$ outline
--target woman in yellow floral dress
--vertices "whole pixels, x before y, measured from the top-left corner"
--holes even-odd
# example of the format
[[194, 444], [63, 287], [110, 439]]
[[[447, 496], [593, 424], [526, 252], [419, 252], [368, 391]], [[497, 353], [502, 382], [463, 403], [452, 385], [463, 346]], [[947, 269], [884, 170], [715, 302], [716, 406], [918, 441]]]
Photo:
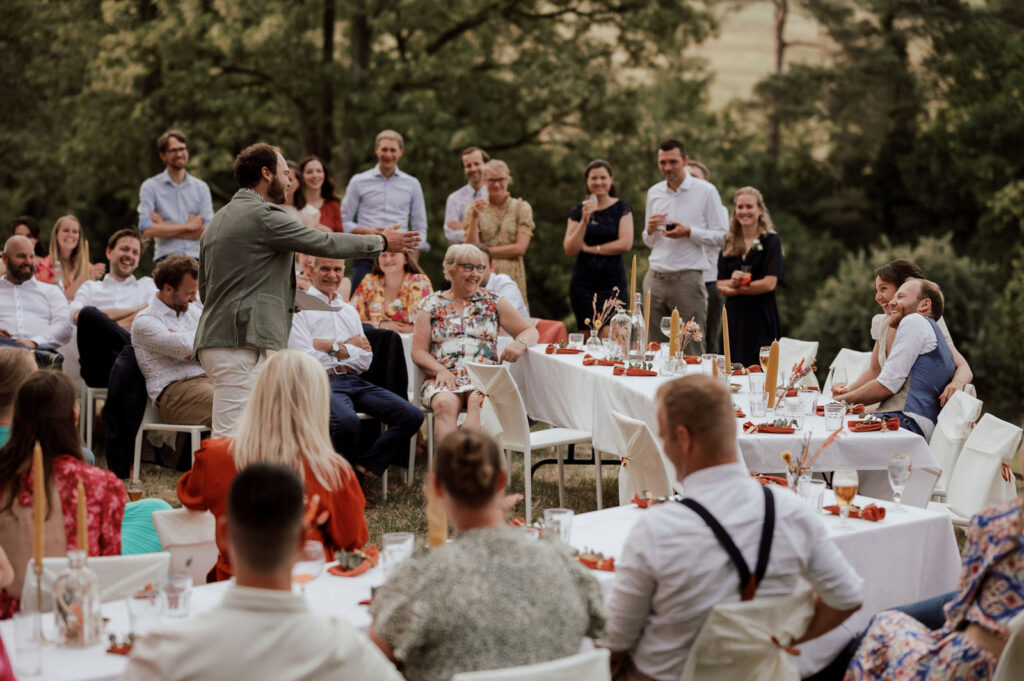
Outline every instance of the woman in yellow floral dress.
[[405, 253], [382, 253], [374, 263], [371, 273], [364, 277], [349, 301], [356, 309], [361, 319], [400, 333], [412, 333], [415, 313], [420, 302], [433, 292], [430, 280], [414, 262]]

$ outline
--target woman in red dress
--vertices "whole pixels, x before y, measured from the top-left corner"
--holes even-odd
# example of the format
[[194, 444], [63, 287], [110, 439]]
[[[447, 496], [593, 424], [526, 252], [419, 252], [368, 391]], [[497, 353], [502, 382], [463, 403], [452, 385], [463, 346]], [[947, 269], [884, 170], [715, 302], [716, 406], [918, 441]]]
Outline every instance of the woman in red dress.
[[[299, 186], [294, 195], [293, 202], [294, 208], [303, 216], [314, 209], [320, 212], [318, 223], [312, 223], [315, 228], [327, 232], [343, 232], [340, 208], [340, 198], [336, 192], [334, 183], [323, 160], [313, 154], [303, 159], [299, 165], [297, 176]], [[304, 219], [303, 224], [311, 224]]]

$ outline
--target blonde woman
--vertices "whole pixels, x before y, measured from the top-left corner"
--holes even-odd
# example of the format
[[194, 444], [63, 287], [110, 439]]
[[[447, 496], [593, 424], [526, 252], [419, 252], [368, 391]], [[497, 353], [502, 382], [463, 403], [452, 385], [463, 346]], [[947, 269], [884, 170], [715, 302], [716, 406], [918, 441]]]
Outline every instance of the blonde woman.
[[[237, 472], [256, 462], [282, 464], [295, 470], [303, 480], [308, 502], [315, 494], [320, 498], [320, 510], [328, 513], [328, 518], [316, 526], [307, 538], [322, 540], [329, 560], [337, 549], [352, 550], [364, 547], [369, 538], [364, 514], [365, 498], [350, 466], [332, 447], [329, 435], [329, 393], [326, 373], [315, 359], [297, 351], [282, 350], [272, 354], [258, 376], [234, 436], [206, 440], [195, 454], [192, 469], [179, 480], [177, 494], [183, 505], [194, 510], [210, 510], [218, 520], [226, 513], [228, 490]], [[219, 558], [207, 581], [220, 581], [233, 576], [225, 544], [221, 545], [218, 535]]]
[[107, 267], [104, 263], [90, 264], [88, 242], [83, 236], [80, 221], [74, 215], [64, 215], [57, 220], [51, 233], [49, 255], [38, 263], [36, 278], [45, 283], [54, 283], [62, 288], [66, 297], [69, 301], [73, 300], [76, 292], [85, 281], [102, 279]]
[[774, 290], [784, 275], [781, 240], [775, 232], [761, 193], [753, 187], [743, 187], [736, 192], [730, 227], [719, 258], [717, 288], [725, 298], [729, 329], [730, 351], [732, 360], [747, 365], [758, 364], [759, 349], [782, 336]]

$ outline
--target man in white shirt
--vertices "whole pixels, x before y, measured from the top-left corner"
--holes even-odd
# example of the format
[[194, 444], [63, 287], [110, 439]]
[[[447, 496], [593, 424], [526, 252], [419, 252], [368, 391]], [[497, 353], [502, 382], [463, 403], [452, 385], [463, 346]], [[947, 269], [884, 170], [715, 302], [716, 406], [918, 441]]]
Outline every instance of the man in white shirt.
[[[614, 662], [625, 661], [616, 679], [678, 681], [691, 647], [710, 609], [717, 604], [741, 600], [741, 591], [758, 596], [790, 595], [806, 580], [815, 591], [815, 612], [807, 630], [793, 645], [819, 636], [836, 627], [860, 607], [864, 581], [854, 572], [829, 537], [824, 523], [795, 495], [786, 491], [773, 492], [754, 481], [737, 456], [735, 412], [730, 395], [714, 377], [692, 376], [666, 383], [658, 390], [658, 423], [665, 454], [686, 490], [686, 499], [697, 502], [725, 531], [752, 575], [761, 574], [760, 580], [742, 580], [741, 571], [709, 525], [695, 509], [674, 500], [646, 511], [630, 532], [622, 560], [616, 564], [616, 581], [607, 603], [607, 634], [597, 643], [612, 650]], [[768, 513], [774, 517], [773, 532], [762, 537]], [[767, 564], [761, 565], [762, 542], [768, 542]]]
[[[704, 330], [704, 338], [707, 353], [721, 354], [722, 335], [721, 330], [721, 316], [724, 300], [717, 287], [718, 271], [718, 263], [721, 247], [705, 244], [703, 248], [708, 264], [703, 271], [706, 292], [708, 296], [706, 326]], [[707, 166], [701, 162], [693, 159], [689, 159], [685, 169], [691, 177], [710, 183], [710, 172]], [[728, 209], [723, 205], [719, 205], [724, 223], [728, 226], [729, 220]]]
[[[728, 228], [722, 217], [720, 196], [714, 186], [687, 174], [685, 167], [688, 161], [683, 143], [671, 139], [660, 143], [658, 151], [658, 166], [665, 180], [648, 189], [645, 212], [646, 226], [643, 237], [645, 244], [651, 248], [648, 271], [644, 278], [643, 288], [651, 297], [650, 315], [654, 320], [668, 316], [677, 308], [682, 319], [692, 318], [706, 330], [707, 292], [704, 282], [704, 271], [709, 265], [704, 246], [720, 248]], [[652, 340], [667, 341], [657, 324], [652, 324]], [[704, 353], [705, 344], [701, 342], [689, 344], [688, 349], [698, 354]]]
[[173, 424], [201, 424], [212, 428], [213, 387], [200, 364], [191, 356], [202, 307], [196, 301], [198, 286], [198, 264], [193, 258], [175, 253], [161, 261], [153, 272], [157, 289], [148, 306], [136, 315], [131, 331], [131, 340], [139, 367], [145, 379], [147, 392], [160, 411], [162, 422]]
[[227, 502], [227, 514], [217, 522], [218, 545], [227, 545], [235, 577], [218, 605], [201, 615], [161, 626], [135, 642], [122, 678], [127, 681], [181, 681], [199, 679], [273, 679], [277, 681], [353, 681], [367, 679], [378, 681], [402, 681], [401, 675], [370, 640], [342, 618], [319, 616], [310, 611], [306, 596], [292, 592], [292, 569], [303, 543], [304, 486], [295, 473], [280, 465], [256, 463], [239, 472], [232, 483]]
[[463, 169], [468, 183], [448, 196], [446, 202], [444, 232], [450, 244], [460, 244], [465, 242], [465, 227], [464, 222], [465, 210], [470, 204], [479, 199], [487, 199], [487, 188], [483, 181], [483, 165], [489, 160], [489, 156], [481, 147], [471, 146], [461, 152], [460, 157]]
[[489, 290], [501, 297], [507, 298], [512, 304], [517, 313], [526, 321], [532, 322], [529, 311], [521, 291], [515, 281], [508, 275], [494, 272], [492, 255], [489, 248], [480, 244], [476, 244], [486, 257], [487, 267], [481, 280], [480, 288]]
[[151, 277], [136, 278], [133, 273], [138, 265], [142, 250], [142, 236], [137, 230], [128, 228], [116, 231], [108, 240], [106, 255], [109, 265], [109, 272], [100, 281], [87, 281], [79, 288], [70, 306], [71, 317], [78, 328], [77, 338], [82, 378], [90, 387], [107, 387], [111, 368], [122, 348], [131, 341], [130, 330], [136, 314], [147, 306], [157, 289]]
[[849, 403], [880, 404], [876, 412], [879, 417], [899, 417], [901, 426], [930, 440], [940, 409], [940, 398], [956, 371], [952, 351], [936, 321], [943, 315], [944, 299], [941, 291], [935, 283], [922, 279], [907, 279], [900, 287], [889, 304], [889, 325], [897, 329], [890, 352], [877, 378], [849, 392], [833, 389], [833, 393]]
[[[427, 221], [424, 196], [420, 182], [414, 177], [398, 169], [398, 162], [404, 152], [404, 138], [395, 130], [384, 130], [377, 134], [375, 142], [375, 154], [378, 159], [378, 165], [351, 178], [345, 193], [341, 208], [343, 228], [346, 232], [358, 234], [379, 234], [389, 228], [419, 232], [422, 238], [419, 246], [409, 254], [413, 261], [418, 260], [419, 250], [426, 251], [430, 248], [427, 238]], [[360, 281], [372, 269], [373, 259], [355, 258], [352, 270], [352, 291], [356, 289]]]
[[[360, 377], [371, 365], [372, 351], [355, 308], [343, 300], [338, 291], [345, 272], [344, 261], [317, 257], [313, 261], [312, 285], [307, 292], [336, 309], [331, 311], [304, 310], [294, 315], [288, 345], [317, 359], [328, 374], [331, 392], [331, 436], [336, 450], [345, 455], [361, 477], [367, 470], [381, 477], [391, 463], [407, 465], [408, 441], [418, 431], [423, 420], [423, 414], [405, 399]], [[385, 424], [388, 428], [368, 447], [360, 445], [360, 422], [357, 412], [364, 413]]]
[[72, 328], [67, 302], [59, 287], [41, 282], [34, 278], [35, 269], [34, 252], [31, 240], [23, 236], [12, 236], [5, 243], [2, 260], [7, 272], [0, 278], [0, 345], [13, 345], [34, 349], [39, 366], [60, 366], [64, 359], [55, 351], [71, 338]]

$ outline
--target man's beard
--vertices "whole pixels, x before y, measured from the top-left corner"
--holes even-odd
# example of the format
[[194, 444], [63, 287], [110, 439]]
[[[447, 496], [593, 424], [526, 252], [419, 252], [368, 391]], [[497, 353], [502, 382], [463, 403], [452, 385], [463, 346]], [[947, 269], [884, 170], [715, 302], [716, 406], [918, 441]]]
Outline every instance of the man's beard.
[[276, 204], [284, 204], [287, 198], [284, 184], [276, 177], [274, 177], [269, 186], [267, 192], [269, 200]]
[[30, 264], [8, 270], [8, 278], [17, 285], [19, 285], [32, 278], [34, 270], [33, 266]]

